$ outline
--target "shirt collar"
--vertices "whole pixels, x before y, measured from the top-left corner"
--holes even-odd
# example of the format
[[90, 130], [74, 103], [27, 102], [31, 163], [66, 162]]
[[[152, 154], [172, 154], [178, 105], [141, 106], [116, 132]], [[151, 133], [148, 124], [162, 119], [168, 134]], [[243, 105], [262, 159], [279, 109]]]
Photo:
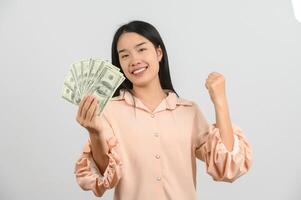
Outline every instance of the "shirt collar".
[[[192, 106], [192, 102], [181, 98], [176, 95], [172, 90], [164, 89], [164, 93], [165, 91], [168, 95], [167, 96], [160, 104], [156, 109], [154, 112], [158, 112], [166, 109], [170, 110], [174, 110], [177, 106], [181, 105], [188, 106]], [[113, 101], [118, 101], [123, 100], [128, 104], [132, 106], [134, 106], [134, 103], [133, 98], [135, 99], [136, 107], [136, 108], [140, 108], [150, 112], [148, 108], [140, 101], [140, 99], [134, 96], [128, 91], [124, 89], [121, 89], [120, 91], [120, 95], [112, 98]]]

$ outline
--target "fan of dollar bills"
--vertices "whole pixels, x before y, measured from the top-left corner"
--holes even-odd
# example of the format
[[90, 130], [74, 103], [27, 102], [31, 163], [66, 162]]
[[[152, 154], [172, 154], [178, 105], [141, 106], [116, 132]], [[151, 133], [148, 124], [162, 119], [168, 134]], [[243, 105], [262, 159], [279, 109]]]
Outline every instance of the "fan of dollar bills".
[[62, 92], [62, 98], [73, 104], [78, 105], [80, 104], [82, 98], [86, 95], [94, 95], [99, 101], [99, 105], [100, 107], [98, 115], [100, 114], [107, 103], [112, 97], [116, 90], [125, 79], [119, 68], [113, 65], [106, 60], [102, 59], [91, 59], [87, 59], [81, 60], [72, 64], [71, 68], [65, 78], [63, 87]]

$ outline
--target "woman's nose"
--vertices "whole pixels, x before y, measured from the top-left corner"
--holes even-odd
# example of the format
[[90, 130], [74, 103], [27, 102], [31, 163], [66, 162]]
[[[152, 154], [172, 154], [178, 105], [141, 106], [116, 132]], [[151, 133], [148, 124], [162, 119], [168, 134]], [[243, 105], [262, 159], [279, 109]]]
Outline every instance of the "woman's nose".
[[135, 66], [141, 64], [141, 61], [138, 55], [134, 54], [133, 54], [131, 58], [131, 66]]
[[135, 60], [131, 62], [131, 66], [135, 66], [140, 64], [141, 62], [137, 60]]

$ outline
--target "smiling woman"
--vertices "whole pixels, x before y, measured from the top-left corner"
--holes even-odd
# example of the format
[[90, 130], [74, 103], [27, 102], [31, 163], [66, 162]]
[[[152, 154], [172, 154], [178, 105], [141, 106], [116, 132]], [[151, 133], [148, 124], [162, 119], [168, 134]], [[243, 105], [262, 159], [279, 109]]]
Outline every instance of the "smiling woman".
[[216, 123], [210, 125], [205, 118], [197, 104], [191, 101], [180, 98], [173, 88], [170, 76], [167, 53], [163, 42], [157, 30], [151, 24], [140, 21], [133, 21], [120, 27], [115, 34], [112, 45], [112, 62], [125, 75], [126, 79], [116, 91], [113, 98], [109, 101], [101, 116], [90, 116], [98, 106], [93, 97], [86, 97], [82, 101], [79, 108], [81, 115], [77, 117], [82, 120], [88, 113], [90, 126], [88, 130], [90, 138], [86, 143], [75, 167], [76, 180], [83, 190], [92, 190], [96, 196], [102, 196], [106, 190], [115, 187], [115, 200], [133, 200], [137, 199], [150, 200], [156, 199], [191, 200], [196, 199], [196, 159], [205, 161], [207, 172], [217, 181], [232, 182], [247, 172], [251, 166], [252, 156], [251, 146], [241, 129], [230, 121], [228, 109], [226, 102], [224, 89], [225, 79], [220, 73], [211, 73], [206, 81], [206, 85], [216, 109], [217, 117]]
[[[151, 81], [159, 83], [159, 79], [158, 75], [159, 69], [159, 63], [162, 58], [162, 51], [160, 47], [156, 47], [148, 40], [139, 34], [130, 32], [131, 33], [125, 33], [121, 35], [118, 42], [117, 47], [119, 54], [119, 58], [122, 69], [128, 79], [133, 83], [133, 87], [139, 86], [143, 86], [147, 84]], [[134, 44], [133, 41], [137, 41]]]
[[[118, 96], [121, 89], [126, 89], [133, 94], [135, 86], [142, 86], [147, 84], [150, 80], [159, 87], [171, 90], [175, 93], [170, 77], [167, 52], [161, 36], [154, 26], [148, 23], [140, 21], [134, 21], [120, 27], [116, 32], [112, 44], [112, 64], [121, 68], [127, 78], [119, 88], [115, 92], [114, 96]], [[149, 73], [142, 73], [141, 75], [138, 73], [145, 70]]]
[[[133, 47], [134, 51], [132, 53], [128, 50], [123, 49], [118, 51], [120, 59], [123, 64], [122, 66], [127, 65], [129, 65], [125, 63], [128, 62], [129, 58], [129, 56], [136, 56], [135, 54], [137, 54], [137, 56], [145, 54], [146, 53], [145, 51], [149, 50], [150, 46], [149, 43], [151, 42], [141, 42]], [[144, 73], [140, 73], [143, 72], [148, 68], [148, 65], [139, 63], [138, 65], [134, 66], [131, 67], [129, 71], [131, 75], [132, 74], [138, 76]], [[128, 34], [123, 34], [122, 39], [124, 39], [119, 42], [120, 46], [125, 45], [121, 43], [126, 43], [128, 39], [129, 40], [135, 40], [135, 37], [137, 38], [136, 40], [145, 40], [143, 37], [135, 33], [126, 33]], [[128, 69], [123, 69], [123, 71], [126, 71]]]

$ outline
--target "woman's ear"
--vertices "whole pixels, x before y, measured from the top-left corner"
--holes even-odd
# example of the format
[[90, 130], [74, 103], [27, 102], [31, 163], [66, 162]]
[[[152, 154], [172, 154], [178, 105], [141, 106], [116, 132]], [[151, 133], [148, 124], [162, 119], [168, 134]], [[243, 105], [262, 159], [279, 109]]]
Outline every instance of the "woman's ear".
[[162, 60], [163, 56], [163, 52], [160, 46], [159, 45], [156, 49], [158, 61], [160, 62]]

